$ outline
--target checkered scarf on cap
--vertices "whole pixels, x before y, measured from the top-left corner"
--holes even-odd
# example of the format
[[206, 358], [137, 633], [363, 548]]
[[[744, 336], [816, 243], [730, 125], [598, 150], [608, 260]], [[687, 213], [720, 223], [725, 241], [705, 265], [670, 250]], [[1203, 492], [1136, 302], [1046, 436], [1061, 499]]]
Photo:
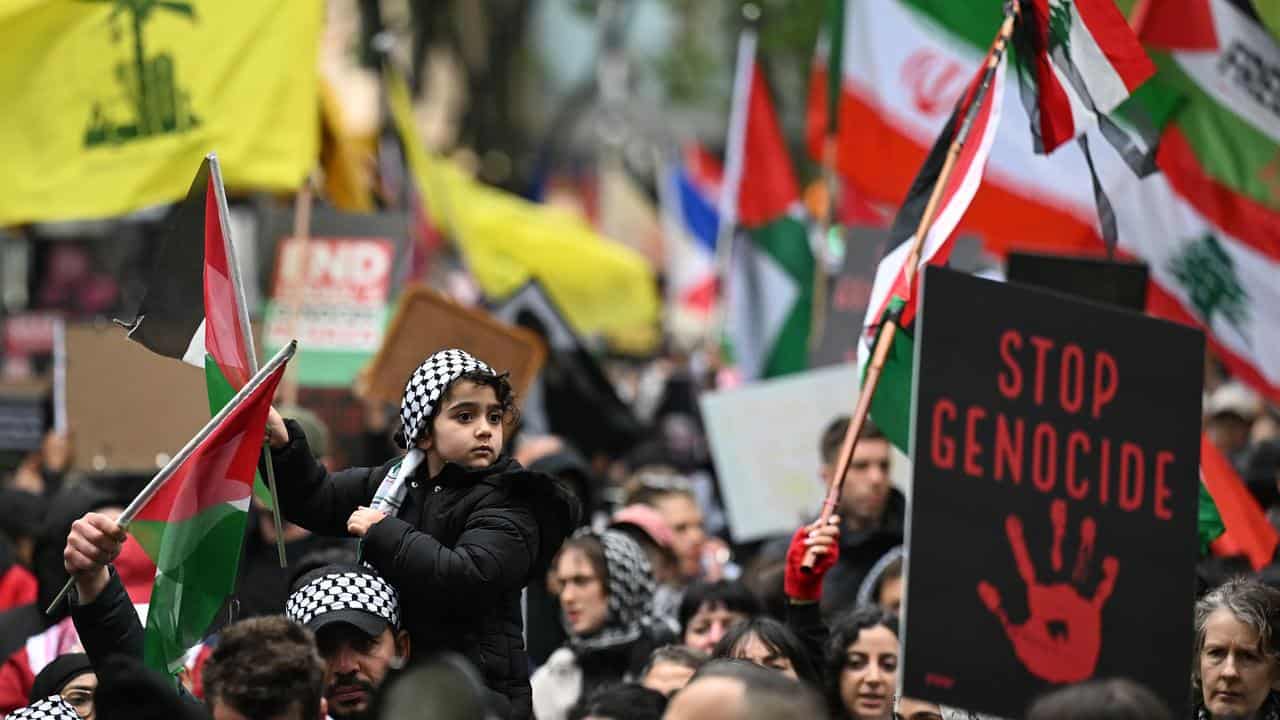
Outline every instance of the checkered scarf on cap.
[[587, 651], [617, 646], [632, 642], [639, 638], [642, 627], [651, 615], [655, 583], [647, 555], [637, 542], [620, 531], [607, 530], [598, 534], [580, 530], [578, 536], [593, 534], [601, 541], [606, 566], [608, 602], [608, 610], [604, 628], [588, 636], [571, 636], [570, 645], [576, 651]]
[[80, 716], [68, 702], [58, 695], [53, 695], [16, 710], [7, 716], [7, 720], [80, 720]]
[[343, 610], [356, 610], [376, 616], [387, 622], [393, 628], [399, 628], [400, 612], [397, 592], [385, 579], [371, 571], [367, 572], [348, 571], [325, 574], [310, 581], [291, 594], [286, 602], [285, 614], [288, 619], [305, 626], [318, 616], [331, 612]]
[[403, 441], [408, 451], [402, 461], [391, 469], [381, 483], [370, 506], [390, 516], [397, 515], [406, 494], [405, 484], [425, 459], [425, 452], [415, 446], [424, 433], [438, 403], [450, 385], [464, 374], [475, 372], [497, 375], [491, 367], [463, 350], [453, 348], [436, 352], [425, 360], [412, 374], [407, 384], [401, 404], [401, 417], [403, 425]]

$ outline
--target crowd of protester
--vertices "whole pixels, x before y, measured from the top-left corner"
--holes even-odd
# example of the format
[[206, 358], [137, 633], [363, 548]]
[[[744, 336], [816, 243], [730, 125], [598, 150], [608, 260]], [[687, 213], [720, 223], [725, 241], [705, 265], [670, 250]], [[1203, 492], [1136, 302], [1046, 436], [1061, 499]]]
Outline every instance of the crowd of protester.
[[[977, 716], [902, 695], [897, 685], [908, 500], [892, 483], [890, 443], [871, 425], [856, 446], [835, 516], [825, 524], [799, 522], [792, 536], [732, 545], [714, 489], [709, 494], [697, 479], [715, 476], [709, 461], [663, 435], [619, 457], [585, 457], [570, 438], [523, 434], [507, 377], [464, 354], [428, 358], [407, 388], [397, 424], [371, 421], [363, 455], [348, 469], [335, 468], [324, 423], [303, 408], [281, 408], [268, 422], [289, 566], [276, 564], [277, 529], [269, 512], [254, 506], [240, 564], [240, 583], [204, 643], [191, 650], [176, 683], [143, 667], [143, 620], [155, 568], [116, 521], [142, 480], [68, 472], [67, 439], [53, 435], [5, 479], [0, 498], [0, 718], [257, 718], [261, 719], [496, 718], [595, 720], [830, 718], [834, 720], [933, 720]], [[1197, 718], [1280, 718], [1280, 571], [1253, 573], [1238, 559], [1205, 558], [1199, 569], [1194, 665], [1188, 687]], [[1274, 521], [1280, 522], [1280, 418], [1241, 385], [1211, 382], [1206, 397], [1206, 427]], [[1027, 718], [1170, 718], [1170, 711], [1147, 689], [1119, 677], [1066, 687], [1039, 699], [1026, 710]], [[813, 445], [822, 467], [820, 481], [830, 484], [848, 418], [835, 418]], [[69, 600], [43, 611], [69, 575], [75, 581]]]

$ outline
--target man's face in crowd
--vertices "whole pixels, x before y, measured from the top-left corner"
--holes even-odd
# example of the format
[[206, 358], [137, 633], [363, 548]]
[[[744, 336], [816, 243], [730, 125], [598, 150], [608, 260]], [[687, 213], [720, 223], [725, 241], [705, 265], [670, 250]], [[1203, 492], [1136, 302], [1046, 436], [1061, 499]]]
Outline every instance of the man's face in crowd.
[[371, 710], [374, 693], [384, 681], [394, 661], [402, 661], [408, 656], [407, 635], [403, 630], [397, 635], [389, 626], [377, 636], [371, 636], [353, 625], [342, 622], [335, 622], [321, 628], [317, 633], [317, 645], [326, 664], [324, 696], [328, 703], [329, 715], [338, 720], [364, 719]]
[[[890, 444], [884, 438], [859, 439], [845, 477], [839, 511], [845, 519], [859, 525], [873, 525], [879, 522], [884, 512], [891, 487], [890, 474]], [[823, 466], [823, 479], [829, 483], [834, 476], [836, 459], [832, 463]]]
[[673, 531], [674, 537], [674, 551], [677, 557], [680, 574], [688, 579], [701, 575], [701, 554], [706, 538], [701, 511], [694, 499], [683, 493], [671, 493], [663, 496], [653, 504]]

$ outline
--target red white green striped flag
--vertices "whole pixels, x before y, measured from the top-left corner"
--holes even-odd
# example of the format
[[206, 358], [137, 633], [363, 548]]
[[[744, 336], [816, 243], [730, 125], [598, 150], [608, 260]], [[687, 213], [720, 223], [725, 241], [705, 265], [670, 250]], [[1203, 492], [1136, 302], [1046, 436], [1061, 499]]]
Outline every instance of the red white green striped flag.
[[[944, 185], [934, 220], [923, 243], [918, 267], [945, 264], [950, 254], [956, 229], [978, 190], [999, 127], [1004, 96], [1007, 55], [1000, 51], [993, 72], [987, 72], [987, 61], [980, 65], [916, 177], [891, 230], [891, 238], [906, 238], [885, 256], [877, 268], [864, 326], [866, 333], [859, 350], [859, 363], [864, 374], [879, 328], [891, 314], [898, 313], [898, 330], [872, 401], [871, 417], [895, 446], [907, 452], [914, 341], [913, 337], [915, 313], [919, 291], [919, 273], [906, 264], [911, 243], [951, 146], [967, 117], [972, 124], [967, 138]], [[908, 279], [912, 269], [916, 277]]]
[[745, 379], [772, 377], [807, 369], [815, 261], [811, 248], [798, 186], [763, 73], [755, 57], [755, 34], [748, 30], [740, 39], [728, 138], [720, 215], [722, 225], [743, 231], [734, 242], [727, 285], [726, 332], [733, 358]]
[[1143, 83], [1155, 73], [1155, 67], [1113, 0], [1021, 0], [1021, 10], [1015, 36], [1017, 66], [1025, 95], [1031, 98], [1032, 131], [1037, 152], [1047, 153], [1074, 139], [1096, 123], [1100, 114], [1111, 114]]
[[277, 386], [286, 366], [281, 363], [262, 378], [218, 423], [131, 518], [127, 528], [158, 567], [147, 615], [143, 658], [148, 666], [171, 675], [181, 670], [185, 651], [199, 643], [225, 600], [234, 590], [257, 462], [262, 446], [267, 415]]
[[[249, 322], [227, 229], [228, 217], [226, 199], [215, 155], [204, 160], [184, 200], [174, 208], [144, 296], [135, 320], [129, 327], [129, 337], [161, 355], [179, 359], [204, 370], [211, 415], [216, 414], [245, 383], [252, 373], [254, 352]], [[259, 479], [254, 492], [270, 508], [271, 497]]]

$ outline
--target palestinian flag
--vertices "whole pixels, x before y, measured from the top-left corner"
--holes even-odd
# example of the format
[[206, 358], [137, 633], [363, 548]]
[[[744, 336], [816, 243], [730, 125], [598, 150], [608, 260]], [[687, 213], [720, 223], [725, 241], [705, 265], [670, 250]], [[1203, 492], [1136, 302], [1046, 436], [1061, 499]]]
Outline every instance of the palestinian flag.
[[906, 263], [912, 241], [956, 134], [968, 117], [971, 124], [969, 133], [942, 190], [935, 216], [922, 246], [919, 266], [945, 264], [950, 255], [957, 226], [979, 188], [1000, 121], [1007, 59], [1002, 47], [991, 49], [987, 61], [995, 54], [995, 67], [988, 72], [988, 63], [983, 63], [965, 91], [917, 175], [891, 229], [891, 237], [902, 240], [878, 265], [864, 325], [866, 341], [859, 346], [859, 365], [864, 376], [879, 329], [886, 319], [897, 315], [898, 330], [871, 403], [871, 417], [895, 446], [907, 452], [914, 347], [913, 331], [919, 288], [918, 268], [908, 268]]
[[1253, 496], [1236, 473], [1230, 462], [1210, 440], [1206, 434], [1202, 434], [1200, 463], [1202, 487], [1198, 525], [1203, 546], [1208, 543], [1215, 555], [1226, 556], [1245, 555], [1256, 571], [1271, 563], [1280, 538]]
[[[251, 375], [252, 339], [227, 229], [227, 204], [216, 157], [211, 154], [204, 160], [184, 200], [173, 209], [148, 285], [134, 322], [128, 326], [130, 337], [155, 352], [204, 369], [211, 416], [217, 413], [244, 384]], [[269, 507], [273, 506], [270, 495], [259, 479], [255, 495]]]
[[172, 676], [182, 668], [185, 651], [199, 643], [224, 602], [234, 590], [256, 467], [270, 404], [286, 365], [282, 361], [273, 370], [263, 369], [261, 381], [233, 407], [131, 518], [127, 529], [156, 564], [157, 572], [146, 619], [144, 659], [148, 666]]
[[1143, 83], [1155, 73], [1155, 67], [1113, 0], [1021, 0], [1021, 10], [1015, 31], [1016, 67], [1031, 123], [1036, 152], [1047, 153], [1080, 135], [1099, 120], [1099, 115], [1111, 114]]
[[807, 369], [815, 265], [797, 183], [761, 68], [755, 60], [756, 37], [750, 30], [740, 37], [720, 212], [721, 222], [740, 231], [733, 245], [727, 288], [726, 333], [731, 352], [744, 379], [767, 378]]

